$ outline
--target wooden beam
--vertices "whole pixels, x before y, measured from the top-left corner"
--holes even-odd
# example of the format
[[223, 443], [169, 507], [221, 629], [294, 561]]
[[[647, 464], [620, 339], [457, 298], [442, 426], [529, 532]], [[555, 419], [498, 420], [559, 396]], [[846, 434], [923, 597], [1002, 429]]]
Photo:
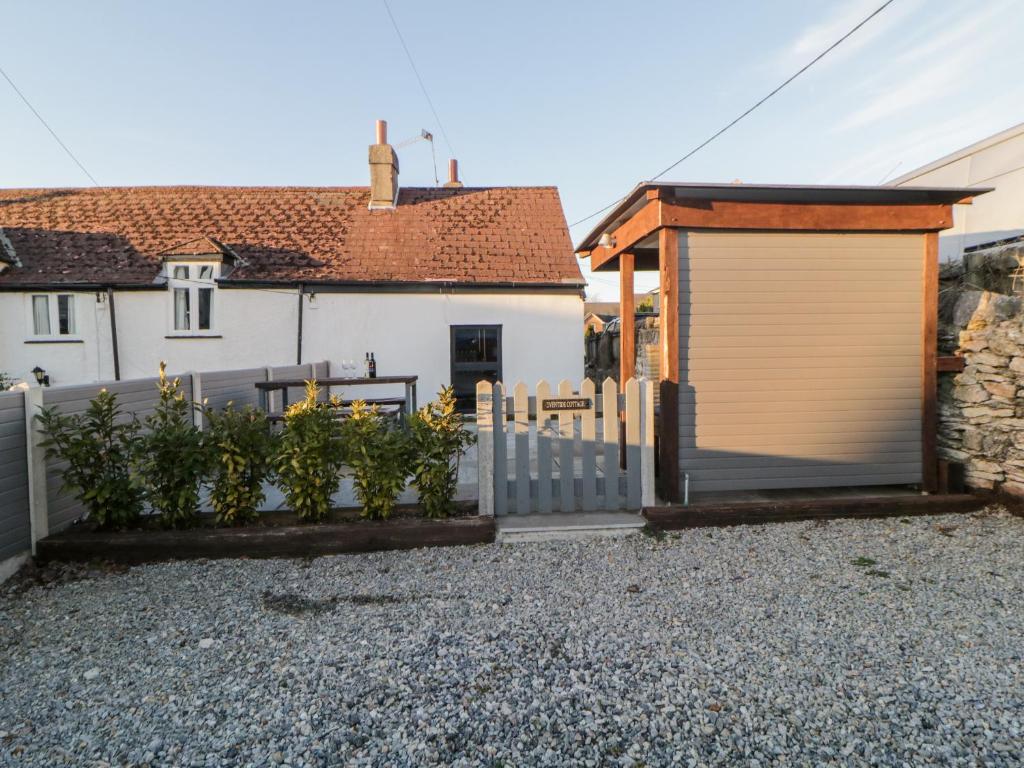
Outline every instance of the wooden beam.
[[954, 372], [958, 373], [963, 371], [965, 367], [965, 361], [963, 357], [956, 355], [945, 355], [937, 357], [937, 372]]
[[660, 225], [687, 228], [739, 229], [805, 231], [937, 231], [952, 226], [952, 206], [946, 204], [900, 205], [813, 203], [776, 203], [727, 200], [687, 200], [679, 198], [661, 203]]
[[923, 264], [922, 333], [922, 382], [921, 405], [922, 475], [922, 489], [929, 493], [935, 493], [938, 489], [937, 424], [937, 337], [938, 293], [938, 233], [931, 232], [924, 235]]
[[624, 387], [627, 380], [635, 376], [635, 324], [634, 271], [634, 257], [632, 253], [627, 252], [620, 254], [620, 387]]
[[881, 204], [815, 203], [776, 203], [747, 201], [667, 198], [664, 194], [649, 194], [643, 207], [610, 234], [616, 244], [610, 248], [596, 248], [588, 253], [591, 270], [613, 269], [620, 254], [633, 249], [639, 243], [662, 227], [780, 231], [863, 232], [917, 232], [938, 231], [953, 226], [952, 206], [948, 204], [885, 205]]
[[659, 220], [662, 203], [658, 200], [650, 200], [633, 216], [625, 222], [610, 235], [616, 244], [610, 248], [596, 247], [590, 254], [590, 269], [596, 270], [603, 266], [612, 264], [622, 253], [630, 250], [638, 243], [656, 230], [660, 225]]
[[679, 233], [676, 229], [664, 228], [659, 231], [659, 280], [660, 380], [659, 464], [661, 471], [661, 488], [663, 497], [670, 502], [679, 501], [679, 424], [678, 411], [680, 351], [679, 346]]

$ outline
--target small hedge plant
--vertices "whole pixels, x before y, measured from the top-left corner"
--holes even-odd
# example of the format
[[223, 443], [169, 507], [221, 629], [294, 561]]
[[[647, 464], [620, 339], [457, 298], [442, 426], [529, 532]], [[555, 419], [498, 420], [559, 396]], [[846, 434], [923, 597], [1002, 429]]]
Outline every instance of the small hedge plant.
[[159, 400], [152, 415], [144, 420], [146, 430], [139, 443], [138, 467], [145, 491], [146, 501], [160, 514], [162, 523], [168, 527], [187, 527], [195, 523], [198, 516], [201, 487], [209, 466], [210, 454], [202, 433], [194, 424], [194, 404], [181, 392], [180, 379], [167, 380], [165, 363], [161, 362], [159, 372]]
[[398, 496], [405, 486], [413, 456], [413, 449], [409, 435], [395, 420], [380, 412], [377, 406], [369, 407], [362, 399], [352, 402], [352, 415], [343, 422], [342, 428], [346, 447], [346, 462], [352, 471], [355, 495], [362, 506], [362, 516], [371, 519], [386, 519], [390, 517]]
[[211, 457], [211, 484], [210, 501], [218, 523], [229, 525], [247, 524], [258, 519], [259, 511], [265, 500], [264, 483], [271, 475], [276, 445], [265, 412], [247, 405], [237, 410], [230, 401], [224, 411], [206, 410], [207, 428], [204, 435]]
[[90, 402], [88, 409], [82, 414], [65, 415], [52, 408], [44, 409], [36, 416], [46, 437], [42, 444], [46, 450], [46, 456], [67, 462], [68, 466], [63, 472], [64, 488], [75, 495], [85, 506], [89, 518], [102, 528], [122, 528], [136, 523], [142, 510], [143, 490], [131, 468], [139, 445], [139, 423], [134, 417], [126, 418], [119, 408], [115, 395], [103, 388]]
[[289, 507], [304, 521], [317, 522], [324, 520], [331, 508], [331, 499], [340, 484], [340, 471], [344, 461], [340, 426], [334, 412], [337, 402], [327, 403], [318, 400], [319, 388], [315, 381], [308, 381], [304, 399], [290, 406], [285, 412], [284, 426], [274, 463], [277, 477]]
[[432, 518], [448, 517], [454, 510], [460, 458], [468, 446], [475, 442], [476, 437], [465, 428], [463, 416], [456, 409], [457, 405], [453, 387], [445, 387], [439, 392], [438, 399], [424, 406], [410, 417], [410, 429], [415, 459], [413, 465], [414, 482], [426, 517]]

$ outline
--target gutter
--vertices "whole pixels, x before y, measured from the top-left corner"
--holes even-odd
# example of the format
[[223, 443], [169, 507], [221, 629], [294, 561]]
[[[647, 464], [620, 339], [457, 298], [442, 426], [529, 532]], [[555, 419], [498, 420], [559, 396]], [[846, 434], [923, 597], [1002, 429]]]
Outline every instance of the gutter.
[[109, 288], [120, 291], [166, 290], [166, 285], [158, 284], [123, 284], [101, 283], [49, 283], [45, 282], [33, 283], [5, 283], [0, 278], [0, 292], [53, 291], [78, 292], [88, 293], [105, 291]]
[[230, 289], [290, 288], [300, 285], [304, 291], [315, 287], [317, 293], [455, 293], [549, 292], [579, 294], [585, 289], [585, 281], [562, 282], [512, 282], [464, 283], [452, 281], [306, 281], [299, 283], [283, 281], [230, 279], [217, 281], [218, 287]]

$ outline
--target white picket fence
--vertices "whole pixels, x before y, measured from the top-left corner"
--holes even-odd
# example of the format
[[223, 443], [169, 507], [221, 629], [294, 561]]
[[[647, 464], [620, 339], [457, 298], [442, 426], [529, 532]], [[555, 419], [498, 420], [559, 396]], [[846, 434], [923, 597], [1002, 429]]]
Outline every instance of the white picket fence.
[[592, 380], [585, 379], [576, 391], [568, 380], [561, 381], [554, 395], [547, 381], [539, 381], [532, 396], [524, 382], [517, 383], [509, 396], [502, 383], [479, 382], [476, 389], [479, 469], [479, 506], [481, 515], [634, 510], [654, 504], [654, 384], [648, 379], [629, 379], [621, 396], [615, 381], [609, 377], [602, 385], [599, 395]]

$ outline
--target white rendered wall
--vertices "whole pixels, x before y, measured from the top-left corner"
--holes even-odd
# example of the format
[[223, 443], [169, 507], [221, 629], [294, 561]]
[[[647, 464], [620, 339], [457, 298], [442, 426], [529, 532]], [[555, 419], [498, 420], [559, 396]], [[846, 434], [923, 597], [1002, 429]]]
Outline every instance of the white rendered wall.
[[[532, 385], [543, 377], [554, 383], [565, 377], [577, 384], [583, 376], [583, 345], [581, 331], [584, 303], [578, 295], [499, 293], [420, 294], [416, 293], [323, 293], [316, 295], [316, 308], [305, 311], [303, 360], [328, 359], [333, 375], [341, 375], [342, 360], [355, 360], [360, 374], [365, 353], [373, 351], [379, 376], [413, 374], [419, 376], [418, 391], [420, 403], [430, 398], [443, 385], [450, 384], [450, 326], [485, 324], [502, 326], [502, 375], [509, 388], [519, 379]], [[361, 388], [358, 394], [385, 394]]]
[[[0, 292], [0, 371], [20, 380], [33, 380], [31, 372], [36, 366], [44, 369], [50, 377], [52, 384], [67, 384], [96, 381], [113, 378], [110, 345], [109, 315], [105, 295], [88, 292], [74, 292], [75, 333], [58, 342], [40, 341], [32, 336], [31, 315], [31, 293]], [[50, 294], [52, 303], [57, 294]]]
[[[503, 377], [506, 382], [568, 379], [577, 384], [583, 375], [582, 300], [578, 295], [507, 293], [318, 293], [314, 301], [305, 298], [302, 362], [331, 361], [332, 375], [343, 375], [342, 360], [354, 360], [361, 370], [365, 352], [374, 352], [380, 376], [410, 374], [419, 376], [419, 399], [424, 401], [450, 380], [450, 325], [501, 324]], [[258, 290], [216, 289], [212, 338], [172, 338], [169, 291], [123, 291], [115, 293], [121, 379], [154, 376], [161, 359], [175, 372], [286, 365], [296, 363], [298, 295], [289, 289]], [[25, 344], [30, 335], [29, 293], [0, 292], [0, 371], [24, 378], [37, 365], [48, 371], [53, 384], [83, 383], [113, 379], [108, 307], [92, 293], [75, 293], [79, 344]], [[392, 389], [374, 392], [362, 387], [358, 394], [382, 394]]]

